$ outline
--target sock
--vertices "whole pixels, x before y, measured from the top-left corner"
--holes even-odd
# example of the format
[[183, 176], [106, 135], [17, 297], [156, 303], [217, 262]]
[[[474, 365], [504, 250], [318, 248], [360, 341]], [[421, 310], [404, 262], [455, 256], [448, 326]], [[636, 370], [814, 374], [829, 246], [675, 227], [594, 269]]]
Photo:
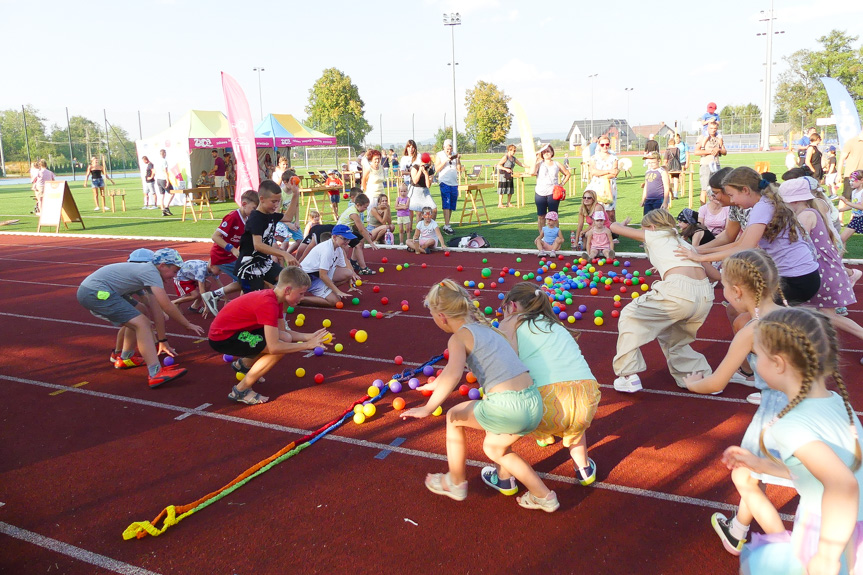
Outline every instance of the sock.
[[213, 295], [218, 298], [221, 298], [225, 296], [224, 288], [219, 288], [217, 289], [212, 291]]
[[730, 528], [729, 530], [731, 535], [738, 539], [745, 539], [748, 533], [749, 529], [749, 525], [744, 525], [740, 523], [735, 515], [732, 519], [730, 523]]
[[510, 477], [510, 478], [505, 480], [498, 477], [498, 483], [500, 487], [505, 488], [512, 488], [516, 486], [514, 477]]
[[121, 359], [130, 359], [134, 354], [134, 350], [123, 350], [121, 353]]
[[152, 365], [148, 365], [149, 377], [153, 377], [159, 372], [160, 368], [160, 364], [156, 364]]

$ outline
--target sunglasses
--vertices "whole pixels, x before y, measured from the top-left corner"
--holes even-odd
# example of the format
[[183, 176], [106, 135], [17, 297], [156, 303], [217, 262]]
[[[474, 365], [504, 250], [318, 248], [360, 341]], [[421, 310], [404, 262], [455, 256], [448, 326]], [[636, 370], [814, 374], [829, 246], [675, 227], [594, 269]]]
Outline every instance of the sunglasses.
[[608, 144], [599, 144], [600, 147], [610, 147], [610, 144], [606, 143]]

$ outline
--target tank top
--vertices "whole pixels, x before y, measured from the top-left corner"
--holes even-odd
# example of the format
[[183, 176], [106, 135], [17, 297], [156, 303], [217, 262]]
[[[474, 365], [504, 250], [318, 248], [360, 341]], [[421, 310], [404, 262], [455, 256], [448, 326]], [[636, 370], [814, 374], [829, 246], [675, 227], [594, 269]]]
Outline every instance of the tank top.
[[664, 189], [662, 175], [663, 170], [659, 169], [647, 170], [645, 174], [645, 184], [646, 200], [664, 199]]
[[690, 267], [703, 269], [701, 264], [675, 254], [674, 250], [679, 246], [687, 247], [685, 243], [677, 234], [670, 230], [666, 231], [645, 230], [645, 248], [652, 266], [656, 268], [661, 278], [665, 279], [666, 271], [676, 267]]
[[[424, 172], [421, 171], [421, 165], [417, 164], [411, 165], [411, 172], [415, 169], [419, 172], [419, 176], [416, 184], [411, 183], [414, 187], [423, 188], [428, 188], [429, 186]], [[411, 182], [413, 181], [411, 177]]]
[[591, 249], [602, 250], [606, 250], [610, 248], [610, 244], [608, 239], [608, 235], [604, 233], [602, 234], [595, 232], [591, 234]]
[[511, 379], [523, 373], [528, 372], [528, 368], [522, 363], [505, 337], [489, 326], [473, 323], [464, 324], [463, 329], [468, 329], [473, 336], [474, 340], [473, 349], [467, 356], [466, 361], [467, 365], [477, 378], [486, 393], [490, 392], [498, 384]]
[[810, 146], [813, 150], [810, 161], [814, 169], [813, 172], [813, 176], [816, 180], [820, 180], [823, 176], [822, 159], [822, 154], [815, 144]]
[[[514, 169], [515, 163], [514, 158], [510, 158], [509, 156], [506, 156], [502, 166], [511, 170]], [[507, 180], [512, 180], [512, 172], [500, 171], [501, 175]]]
[[100, 169], [91, 169], [90, 174], [92, 179], [97, 179], [102, 178], [102, 170]]
[[542, 161], [538, 172], [535, 189], [536, 195], [543, 196], [548, 196], [552, 195], [554, 186], [558, 184], [559, 168], [555, 161], [550, 167], [543, 161]]
[[383, 182], [385, 178], [383, 168], [376, 170], [370, 168], [365, 192], [364, 193], [371, 198], [372, 196], [376, 196], [384, 190]]
[[553, 323], [542, 317], [535, 320], [521, 322], [516, 331], [520, 359], [525, 363], [534, 382], [539, 387], [560, 382], [596, 379], [592, 373], [578, 345], [570, 332], [558, 323]]

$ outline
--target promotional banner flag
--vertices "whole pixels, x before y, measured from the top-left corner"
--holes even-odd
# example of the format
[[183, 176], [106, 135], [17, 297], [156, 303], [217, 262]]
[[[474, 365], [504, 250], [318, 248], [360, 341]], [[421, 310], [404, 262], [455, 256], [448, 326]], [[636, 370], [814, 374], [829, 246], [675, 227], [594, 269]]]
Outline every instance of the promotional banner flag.
[[861, 131], [861, 126], [858, 112], [852, 99], [847, 90], [838, 80], [828, 77], [822, 77], [821, 80], [825, 87], [830, 101], [837, 130], [840, 145], [840, 149], [844, 146], [845, 142], [857, 136]]
[[236, 175], [235, 202], [240, 206], [242, 193], [249, 189], [257, 191], [260, 183], [255, 142], [254, 126], [252, 122], [249, 105], [242, 89], [233, 77], [222, 72], [222, 83], [228, 121], [230, 125], [231, 142], [236, 162]]

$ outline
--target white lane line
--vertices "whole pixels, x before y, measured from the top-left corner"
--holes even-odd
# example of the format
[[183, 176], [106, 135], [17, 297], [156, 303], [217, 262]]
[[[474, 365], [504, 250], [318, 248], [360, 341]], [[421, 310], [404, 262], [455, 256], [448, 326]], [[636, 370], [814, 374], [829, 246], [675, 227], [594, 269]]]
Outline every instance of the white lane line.
[[109, 557], [86, 550], [9, 524], [4, 522], [0, 522], [0, 532], [16, 539], [65, 555], [82, 562], [87, 563], [112, 572], [125, 575], [159, 575], [152, 571], [113, 559]]
[[[175, 420], [179, 421], [191, 416], [194, 412], [187, 412], [176, 417]], [[201, 411], [211, 406], [211, 403], [205, 403], [193, 409], [197, 412]]]
[[[294, 434], [307, 435], [313, 431], [242, 418], [219, 413], [202, 411], [173, 405], [89, 390], [65, 386], [0, 374], [0, 379], [52, 389], [66, 389], [71, 392], [128, 403], [172, 411], [176, 411], [240, 424]], [[599, 482], [595, 482], [592, 487], [665, 501], [689, 504], [706, 508], [733, 511], [736, 507], [730, 504], [698, 498], [677, 495], [663, 492]], [[386, 450], [404, 455], [445, 462], [448, 458], [444, 455], [387, 444], [329, 434], [324, 439], [375, 450], [379, 452]], [[539, 477], [570, 484], [576, 484], [576, 478], [541, 472]], [[479, 468], [486, 466], [487, 462], [468, 459], [467, 465]], [[783, 519], [790, 520], [792, 516], [783, 516]]]

